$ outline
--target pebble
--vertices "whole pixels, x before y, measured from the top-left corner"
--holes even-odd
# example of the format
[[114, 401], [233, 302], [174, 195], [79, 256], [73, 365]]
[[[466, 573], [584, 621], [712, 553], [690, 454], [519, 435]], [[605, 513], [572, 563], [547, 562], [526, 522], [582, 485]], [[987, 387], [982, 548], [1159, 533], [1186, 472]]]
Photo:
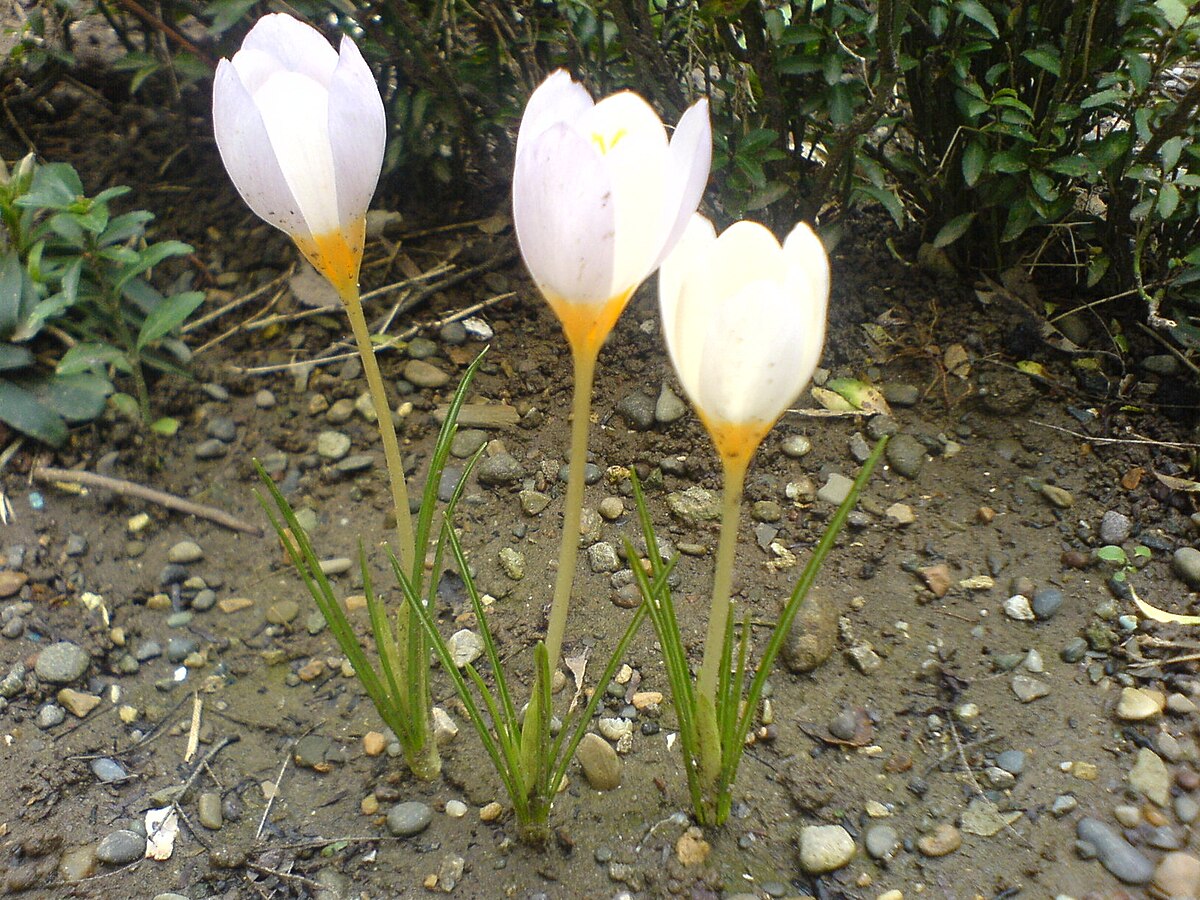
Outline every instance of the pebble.
[[274, 393], [268, 389], [261, 389], [255, 393], [254, 398], [255, 406], [260, 409], [269, 409], [275, 406], [277, 401]]
[[608, 542], [599, 542], [588, 547], [587, 554], [591, 571], [595, 573], [609, 573], [618, 571], [621, 567], [621, 562], [614, 545]]
[[1076, 832], [1078, 839], [1094, 847], [1097, 858], [1108, 871], [1125, 884], [1144, 884], [1150, 881], [1154, 873], [1154, 866], [1143, 854], [1132, 846], [1112, 827], [1094, 818], [1084, 817], [1077, 822]]
[[1041, 588], [1035, 592], [1031, 601], [1031, 608], [1038, 620], [1045, 621], [1051, 619], [1062, 607], [1064, 600], [1063, 591], [1053, 587]]
[[599, 735], [589, 732], [581, 740], [576, 752], [576, 757], [590, 786], [597, 791], [605, 791], [614, 789], [620, 785], [622, 774], [622, 763], [613, 746]]
[[462, 320], [461, 324], [467, 336], [478, 341], [490, 341], [494, 335], [494, 331], [492, 327], [480, 317], [472, 316]]
[[1168, 807], [1170, 799], [1171, 776], [1164, 762], [1154, 751], [1147, 748], [1141, 748], [1138, 753], [1136, 763], [1129, 773], [1128, 780], [1130, 787], [1161, 807]]
[[1026, 755], [1023, 751], [1017, 750], [1007, 750], [998, 754], [995, 761], [997, 766], [1007, 772], [1015, 776], [1019, 776], [1023, 771], [1026, 764]]
[[79, 678], [86, 672], [90, 663], [90, 656], [86, 651], [72, 642], [63, 641], [48, 646], [39, 653], [35, 665], [35, 672], [40, 681], [55, 684], [67, 684]]
[[1035, 615], [1028, 598], [1022, 594], [1016, 594], [1007, 598], [1003, 604], [1004, 613], [1010, 618], [1019, 621], [1035, 621]]
[[439, 339], [444, 343], [455, 346], [465, 343], [467, 336], [467, 331], [463, 324], [459, 321], [445, 323], [439, 330]]
[[625, 421], [627, 426], [634, 431], [648, 431], [655, 425], [656, 401], [639, 390], [627, 396], [617, 404], [616, 411]]
[[227, 444], [215, 438], [210, 438], [203, 441], [194, 448], [193, 453], [194, 457], [198, 460], [211, 460], [224, 457], [228, 451]]
[[901, 433], [892, 437], [886, 449], [886, 457], [892, 468], [905, 478], [914, 479], [920, 474], [924, 463], [925, 451], [924, 445], [911, 434]]
[[546, 494], [537, 491], [529, 490], [522, 490], [518, 496], [522, 510], [526, 515], [533, 516], [539, 515], [549, 505], [551, 498]]
[[1088, 649], [1088, 644], [1085, 638], [1077, 637], [1070, 640], [1059, 652], [1060, 659], [1064, 662], [1069, 663], [1075, 663], [1080, 661], [1084, 656]]
[[602, 499], [598, 506], [598, 511], [601, 517], [608, 521], [613, 521], [619, 518], [623, 515], [625, 510], [623, 501], [620, 497], [610, 496]]
[[918, 387], [910, 384], [895, 382], [890, 382], [882, 385], [880, 389], [886, 401], [891, 405], [901, 407], [911, 407], [916, 405], [920, 398], [920, 391]]
[[801, 458], [808, 454], [812, 449], [811, 441], [806, 437], [802, 435], [793, 434], [783, 438], [780, 448], [782, 453], [787, 457], [796, 459]]
[[321, 458], [335, 461], [343, 459], [348, 453], [351, 448], [352, 440], [347, 434], [338, 431], [326, 430], [319, 433], [316, 442], [316, 452]]
[[836, 607], [826, 599], [820, 591], [813, 590], [799, 609], [781, 649], [782, 660], [789, 671], [799, 674], [810, 672], [822, 665], [832, 654], [836, 645], [838, 616]]
[[127, 829], [122, 829], [108, 834], [99, 844], [96, 849], [96, 858], [101, 862], [114, 865], [124, 865], [142, 858], [145, 852], [146, 840], [144, 836], [135, 831]]
[[660, 424], [671, 424], [683, 417], [687, 411], [687, 406], [665, 382], [662, 386], [658, 399], [655, 404], [654, 413], [655, 420]]
[[281, 600], [269, 606], [265, 614], [266, 621], [271, 624], [278, 625], [286, 625], [296, 618], [299, 612], [299, 605], [297, 601], [291, 600]]
[[396, 804], [388, 812], [386, 822], [389, 832], [394, 836], [401, 837], [415, 835], [425, 830], [430, 824], [432, 820], [432, 809], [427, 805], [418, 801], [408, 801]]
[[954, 852], [962, 846], [962, 837], [960, 831], [950, 823], [941, 823], [931, 832], [922, 836], [917, 842], [917, 848], [922, 855], [929, 857], [942, 857]]
[[52, 703], [47, 703], [40, 707], [35, 720], [37, 727], [47, 730], [61, 724], [65, 719], [65, 710], [59, 705]]
[[463, 818], [468, 810], [467, 805], [460, 800], [454, 799], [445, 802], [445, 813], [452, 818]]
[[415, 386], [423, 388], [440, 388], [450, 380], [450, 376], [436, 366], [422, 359], [411, 359], [405, 366], [403, 370], [404, 378]]
[[702, 865], [708, 858], [712, 849], [711, 845], [704, 839], [702, 831], [696, 827], [690, 827], [680, 836], [675, 845], [675, 851], [676, 859], [684, 866], [691, 866]]
[[1190, 853], [1180, 852], [1172, 852], [1165, 855], [1160, 861], [1153, 874], [1152, 885], [1160, 891], [1163, 896], [1184, 898], [1196, 896], [1200, 891], [1200, 859]]
[[1176, 550], [1173, 556], [1173, 568], [1178, 577], [1182, 580], [1193, 590], [1200, 590], [1200, 550], [1192, 547], [1183, 547]]
[[218, 793], [211, 791], [200, 793], [198, 800], [198, 817], [202, 826], [211, 830], [219, 830], [223, 825], [222, 801]]
[[371, 469], [376, 463], [375, 457], [370, 454], [351, 454], [336, 462], [333, 469], [340, 474], [352, 474]]
[[206, 432], [208, 436], [224, 443], [232, 443], [236, 438], [237, 431], [236, 424], [233, 419], [227, 416], [214, 416], [206, 423]]
[[83, 555], [87, 552], [88, 544], [87, 538], [78, 534], [72, 533], [67, 536], [65, 544], [65, 554], [69, 557], [78, 557]]
[[90, 761], [89, 766], [94, 776], [103, 783], [109, 783], [123, 780], [127, 777], [127, 772], [119, 762], [111, 758], [101, 757]]
[[1057, 508], [1062, 509], [1071, 508], [1074, 504], [1074, 496], [1068, 491], [1055, 485], [1047, 484], [1042, 484], [1040, 488], [1040, 492], [1051, 504]]
[[88, 878], [94, 873], [96, 865], [95, 847], [91, 845], [69, 849], [63, 853], [59, 861], [58, 870], [59, 877], [64, 881], [70, 883], [78, 882]]
[[74, 690], [69, 688], [63, 688], [57, 692], [56, 697], [59, 704], [76, 717], [81, 719], [85, 717], [101, 702], [101, 698], [97, 695]]
[[479, 483], [485, 486], [499, 486], [508, 485], [520, 480], [524, 474], [523, 469], [518, 461], [507, 452], [500, 452], [482, 460], [476, 470]]
[[666, 502], [670, 513], [685, 526], [696, 527], [705, 522], [720, 519], [720, 498], [713, 492], [698, 486], [692, 486], [681, 492], [673, 492], [667, 495]]
[[853, 480], [838, 473], [831, 473], [828, 477], [826, 482], [817, 492], [816, 496], [818, 500], [835, 505], [840, 505], [849, 493], [853, 486]]
[[525, 558], [522, 553], [511, 547], [503, 547], [498, 554], [498, 558], [500, 565], [506, 576], [513, 580], [518, 581], [525, 577]]
[[181, 663], [189, 656], [199, 650], [200, 645], [197, 639], [190, 636], [184, 637], [173, 637], [168, 640], [166, 647], [166, 655], [168, 660], [173, 663]]
[[902, 526], [912, 525], [916, 520], [916, 516], [911, 506], [903, 503], [894, 503], [885, 510], [885, 515], [896, 524]]
[[1015, 675], [1010, 685], [1014, 693], [1022, 703], [1029, 703], [1050, 694], [1050, 687], [1045, 683], [1026, 675]]
[[456, 432], [451, 444], [450, 451], [452, 456], [462, 459], [471, 457], [487, 442], [487, 433], [480, 429], [464, 429]]
[[1104, 544], [1119, 545], [1128, 539], [1132, 532], [1132, 523], [1129, 517], [1115, 510], [1108, 510], [1102, 516], [1099, 528], [1099, 539]]
[[196, 542], [189, 540], [184, 540], [173, 545], [168, 551], [167, 558], [169, 563], [184, 565], [196, 563], [204, 559], [204, 551]]
[[1116, 716], [1124, 721], [1146, 721], [1158, 717], [1164, 709], [1165, 700], [1160, 692], [1127, 687], [1122, 689], [1116, 710]]
[[482, 655], [484, 648], [482, 638], [474, 632], [468, 629], [460, 629], [451, 636], [447, 643], [451, 658], [457, 668], [462, 668], [466, 665], [475, 661]]
[[800, 866], [807, 874], [820, 874], [835, 871], [847, 865], [856, 853], [856, 845], [853, 838], [841, 825], [823, 825], [821, 826], [806, 826], [801, 829], [799, 839]]
[[875, 859], [887, 859], [897, 852], [901, 844], [898, 832], [894, 827], [886, 824], [876, 824], [867, 828], [864, 834], [864, 844], [868, 855]]

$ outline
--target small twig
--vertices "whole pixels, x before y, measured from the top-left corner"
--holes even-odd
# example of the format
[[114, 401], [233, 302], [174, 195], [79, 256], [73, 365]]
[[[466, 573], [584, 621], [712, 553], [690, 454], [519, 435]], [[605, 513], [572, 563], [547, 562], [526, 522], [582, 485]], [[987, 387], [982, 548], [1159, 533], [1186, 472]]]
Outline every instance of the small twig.
[[2, 104], [6, 118], [16, 134], [25, 145], [29, 152], [38, 155], [38, 151], [36, 146], [20, 124], [12, 112], [6, 100]]
[[240, 735], [235, 734], [223, 738], [210, 748], [198, 763], [175, 797], [176, 804], [183, 799], [198, 777], [201, 771], [205, 770], [212, 759], [225, 747], [240, 741]]
[[174, 715], [188, 698], [185, 694], [167, 713], [152, 730], [127, 748], [103, 753], [70, 756], [66, 758], [72, 760], [89, 761], [97, 759], [124, 756], [151, 743], [167, 733], [167, 726], [174, 721]]
[[250, 330], [253, 323], [269, 313], [284, 295], [286, 289], [280, 288], [263, 307], [249, 318], [230, 327], [224, 332], [208, 341], [194, 350], [192, 355], [198, 355], [209, 350], [222, 343], [229, 338], [241, 332]]
[[1142, 322], [1136, 322], [1139, 328], [1169, 351], [1179, 362], [1192, 371], [1194, 375], [1200, 376], [1200, 368], [1183, 354], [1180, 350], [1173, 345], [1164, 337], [1156, 331]]
[[276, 288], [289, 279], [295, 271], [295, 265], [293, 265], [280, 275], [248, 293], [228, 302], [216, 310], [188, 323], [181, 328], [181, 333], [186, 335], [199, 329], [218, 318], [252, 301]]
[[184, 762], [190, 762], [198, 750], [202, 708], [203, 704], [197, 691], [193, 691], [193, 706], [187, 746], [184, 757]]
[[300, 884], [319, 895], [325, 892], [326, 885], [301, 875], [289, 873], [267, 867], [247, 860], [245, 867], [251, 870], [289, 882]]
[[1078, 432], [1059, 426], [1034, 420], [1027, 420], [1033, 425], [1058, 431], [1095, 444], [1116, 444], [1145, 445], [1184, 450], [1200, 449], [1200, 444], [1193, 443], [1161, 441], [1143, 438], [1111, 438], [1094, 436]]
[[88, 472], [41, 466], [37, 466], [30, 470], [30, 478], [36, 481], [74, 483], [109, 491], [120, 496], [136, 497], [182, 513], [206, 519], [229, 529], [261, 537], [264, 533], [261, 527], [248, 523], [216, 508], [195, 503], [174, 495], [125, 480]]
[[301, 739], [323, 724], [323, 721], [314, 724], [289, 744], [278, 774], [273, 786], [271, 794], [267, 799], [266, 805], [256, 832], [254, 840], [258, 842], [260, 838], [274, 801], [279, 793], [281, 782], [294, 749]]

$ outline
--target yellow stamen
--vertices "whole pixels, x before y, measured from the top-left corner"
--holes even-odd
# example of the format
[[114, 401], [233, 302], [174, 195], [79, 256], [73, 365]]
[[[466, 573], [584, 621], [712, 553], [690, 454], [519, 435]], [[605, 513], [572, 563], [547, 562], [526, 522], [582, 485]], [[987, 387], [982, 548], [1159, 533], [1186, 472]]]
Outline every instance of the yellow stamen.
[[358, 220], [343, 230], [316, 235], [311, 238], [294, 236], [296, 245], [317, 271], [329, 280], [341, 296], [357, 287], [365, 239], [365, 220]]
[[543, 291], [549, 305], [559, 318], [568, 341], [576, 353], [587, 353], [594, 356], [620, 316], [633, 293], [634, 287], [625, 292], [614, 296], [602, 304], [574, 303]]
[[606, 154], [612, 151], [627, 133], [627, 130], [622, 128], [615, 132], [611, 137], [595, 132], [591, 133], [591, 140], [597, 147], [602, 154]]

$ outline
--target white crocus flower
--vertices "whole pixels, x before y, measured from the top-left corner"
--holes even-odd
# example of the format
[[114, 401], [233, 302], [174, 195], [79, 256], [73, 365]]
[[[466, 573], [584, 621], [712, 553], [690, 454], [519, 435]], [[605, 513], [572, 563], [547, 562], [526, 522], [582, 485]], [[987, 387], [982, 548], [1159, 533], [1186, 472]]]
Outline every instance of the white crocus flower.
[[537, 285], [561, 321], [574, 349], [597, 351], [634, 291], [658, 266], [680, 236], [702, 197], [711, 162], [711, 133], [706, 100], [698, 101], [683, 114], [670, 141], [659, 117], [642, 98], [626, 90], [594, 104], [586, 90], [561, 69], [550, 75], [530, 98], [519, 129], [513, 185], [514, 224], [523, 257]]
[[384, 109], [373, 75], [353, 41], [344, 36], [337, 52], [317, 30], [283, 13], [264, 16], [251, 30], [232, 60], [220, 60], [214, 82], [213, 116], [216, 141], [226, 168], [241, 197], [259, 217], [288, 234], [310, 261], [342, 294], [356, 288], [365, 237], [365, 216], [381, 171], [386, 135]]
[[676, 247], [663, 263], [659, 275], [660, 302], [667, 348], [681, 384], [712, 437], [726, 466], [740, 464], [743, 468], [765, 435], [806, 386], [819, 362], [824, 340], [830, 278], [829, 262], [821, 241], [804, 222], [796, 226], [781, 246], [769, 230], [753, 222], [737, 222], [718, 237], [712, 224], [700, 215], [694, 216]]

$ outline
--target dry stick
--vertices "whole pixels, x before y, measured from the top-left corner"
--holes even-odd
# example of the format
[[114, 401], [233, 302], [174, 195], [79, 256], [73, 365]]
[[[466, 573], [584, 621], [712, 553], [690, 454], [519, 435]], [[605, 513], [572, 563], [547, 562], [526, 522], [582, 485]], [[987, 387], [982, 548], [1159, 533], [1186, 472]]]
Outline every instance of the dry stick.
[[232, 326], [222, 333], [193, 350], [193, 357], [209, 350], [235, 335], [244, 331], [249, 330], [247, 326], [269, 313], [284, 295], [286, 288], [280, 288], [265, 305], [248, 319]]
[[1136, 322], [1140, 329], [1163, 346], [1182, 364], [1192, 371], [1193, 374], [1200, 376], [1200, 368], [1188, 358], [1178, 349], [1159, 333], [1142, 322]]
[[120, 496], [136, 497], [185, 514], [203, 518], [230, 529], [260, 537], [264, 534], [263, 529], [216, 508], [195, 503], [174, 495], [125, 480], [88, 472], [41, 466], [37, 466], [30, 470], [30, 478], [36, 481], [74, 483], [109, 491]]
[[1058, 431], [1095, 444], [1118, 444], [1145, 445], [1184, 450], [1200, 449], [1200, 443], [1170, 442], [1141, 438], [1113, 438], [1093, 436], [1048, 423], [1031, 420], [1027, 420], [1033, 425]]
[[197, 330], [212, 321], [252, 301], [278, 287], [292, 276], [295, 270], [295, 265], [293, 265], [280, 275], [250, 292], [230, 301], [216, 310], [188, 323], [181, 328], [181, 333], [185, 335]]

